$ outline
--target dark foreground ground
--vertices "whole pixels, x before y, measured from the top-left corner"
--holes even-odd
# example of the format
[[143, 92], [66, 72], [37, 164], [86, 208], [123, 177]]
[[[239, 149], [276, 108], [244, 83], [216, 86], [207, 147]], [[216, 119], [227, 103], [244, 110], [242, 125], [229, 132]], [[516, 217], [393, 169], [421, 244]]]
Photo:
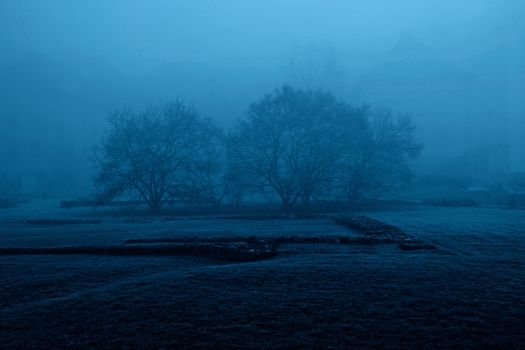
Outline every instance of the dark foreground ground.
[[[281, 247], [278, 255], [272, 259], [245, 263], [230, 263], [195, 257], [121, 257], [78, 255], [54, 256], [0, 256], [0, 347], [7, 349], [43, 348], [100, 349], [122, 349], [247, 348], [252, 349], [341, 348], [452, 348], [525, 349], [525, 211], [484, 208], [457, 208], [411, 207], [405, 209], [365, 213], [369, 216], [397, 225], [410, 234], [438, 246], [438, 250], [406, 252], [393, 245], [344, 246], [340, 245], [286, 245]], [[10, 214], [4, 211], [0, 220], [0, 247], [69, 245], [73, 242], [120, 242], [131, 238], [224, 235], [242, 232], [261, 236], [285, 234], [323, 235], [355, 233], [337, 226], [326, 220], [271, 220], [266, 221], [230, 220], [182, 220], [166, 222], [152, 219], [141, 221], [106, 217], [100, 224], [47, 227], [30, 227], [19, 222], [24, 211]]]

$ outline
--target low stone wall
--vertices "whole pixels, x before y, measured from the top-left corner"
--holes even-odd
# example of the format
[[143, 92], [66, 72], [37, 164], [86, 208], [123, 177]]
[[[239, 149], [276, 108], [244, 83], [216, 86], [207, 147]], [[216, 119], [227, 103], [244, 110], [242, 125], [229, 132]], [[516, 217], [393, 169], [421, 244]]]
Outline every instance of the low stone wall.
[[363, 234], [366, 237], [372, 237], [383, 243], [391, 243], [398, 244], [400, 249], [409, 251], [420, 250], [434, 250], [438, 248], [433, 245], [422, 242], [422, 241], [410, 236], [401, 230], [399, 227], [392, 225], [364, 216], [335, 216], [334, 221], [338, 224], [343, 225], [358, 232]]

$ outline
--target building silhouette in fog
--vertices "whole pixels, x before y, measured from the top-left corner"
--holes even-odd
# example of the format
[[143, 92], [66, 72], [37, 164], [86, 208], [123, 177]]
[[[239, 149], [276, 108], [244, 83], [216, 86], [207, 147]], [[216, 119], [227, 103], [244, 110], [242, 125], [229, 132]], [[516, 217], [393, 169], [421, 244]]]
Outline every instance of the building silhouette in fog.
[[490, 87], [493, 82], [485, 77], [477, 76], [469, 72], [468, 66], [451, 63], [410, 33], [403, 33], [394, 47], [384, 55], [372, 69], [360, 77], [355, 84], [353, 93], [356, 101], [389, 107], [392, 111], [411, 114], [417, 126], [417, 134], [424, 146], [421, 158], [417, 164], [418, 175], [427, 175], [448, 177], [456, 180], [461, 179], [473, 185], [486, 185], [498, 180], [510, 171], [509, 117], [504, 94], [493, 93], [494, 86]]
[[0, 108], [3, 114], [0, 120], [0, 190], [0, 196], [19, 196], [34, 197], [57, 196], [74, 196], [80, 193], [85, 193], [90, 184], [91, 165], [89, 158], [93, 148], [92, 142], [89, 136], [92, 130], [79, 116], [86, 111], [79, 102], [79, 96], [74, 95], [79, 81], [56, 62], [38, 53], [31, 52], [22, 56], [17, 60], [0, 68], [2, 79], [0, 83]]

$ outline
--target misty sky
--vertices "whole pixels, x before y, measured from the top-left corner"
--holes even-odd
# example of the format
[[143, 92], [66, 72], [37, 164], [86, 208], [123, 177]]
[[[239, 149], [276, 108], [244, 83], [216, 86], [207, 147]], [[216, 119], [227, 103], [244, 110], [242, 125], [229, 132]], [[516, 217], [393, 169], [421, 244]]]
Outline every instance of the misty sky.
[[439, 50], [447, 52], [473, 50], [494, 40], [503, 33], [519, 29], [524, 14], [522, 2], [518, 0], [493, 1], [487, 0], [465, 0], [460, 2], [451, 0], [431, 1], [404, 0], [400, 1], [377, 0], [357, 1], [329, 0], [325, 1], [299, 0], [278, 1], [232, 0], [217, 1], [207, 0], [146, 1], [128, 0], [113, 1], [1, 0], [0, 5], [0, 38], [3, 60], [13, 59], [30, 49], [61, 59], [96, 58], [105, 59], [115, 64], [128, 64], [145, 69], [148, 65], [173, 60], [193, 60], [229, 62], [235, 60], [263, 61], [280, 55], [292, 45], [307, 42], [329, 42], [346, 51], [378, 52], [393, 44], [401, 31], [412, 31]]
[[[520, 0], [426, 0], [267, 0], [263, 1], [249, 0], [114, 0], [110, 1], [66, 0], [0, 0], [0, 127], [22, 133], [37, 126], [41, 135], [35, 136], [8, 135], [11, 158], [17, 159], [16, 139], [31, 144], [31, 148], [56, 147], [59, 158], [84, 159], [104, 132], [104, 121], [109, 111], [128, 106], [137, 108], [163, 100], [182, 98], [225, 126], [242, 116], [248, 105], [266, 92], [285, 83], [294, 83], [290, 73], [290, 59], [315, 47], [336, 57], [331, 83], [324, 86], [351, 103], [386, 104], [404, 113], [422, 114], [419, 125], [423, 136], [438, 129], [425, 121], [433, 118], [431, 106], [437, 102], [422, 97], [415, 108], [406, 94], [400, 97], [374, 88], [362, 94], [360, 82], [388, 59], [390, 52], [408, 32], [417, 44], [438, 62], [441, 68], [447, 65], [474, 79], [475, 91], [467, 93], [472, 102], [459, 105], [473, 115], [480, 115], [479, 125], [502, 121], [501, 136], [488, 143], [504, 143], [506, 138], [516, 144], [525, 130], [523, 100], [525, 72], [525, 3]], [[429, 140], [425, 154], [437, 161], [463, 154], [465, 149], [480, 146], [478, 141], [492, 128], [484, 126], [467, 137], [463, 131], [441, 153], [437, 141]], [[523, 155], [512, 148], [513, 164], [520, 164]], [[63, 148], [74, 149], [74, 155], [65, 156]], [[472, 139], [469, 144], [462, 145], [460, 138]], [[51, 126], [53, 120], [60, 120], [59, 126]], [[445, 119], [448, 111], [445, 107], [441, 112]], [[50, 140], [62, 140], [53, 146]], [[436, 69], [429, 63], [427, 71]], [[464, 123], [474, 124], [471, 117]]]
[[[243, 82], [246, 86], [263, 88], [281, 83], [285, 78], [286, 63], [295, 47], [307, 45], [329, 45], [340, 51], [349, 74], [359, 75], [360, 70], [369, 68], [369, 63], [393, 46], [403, 32], [409, 31], [442, 55], [455, 59], [477, 54], [488, 48], [501, 47], [506, 38], [520, 33], [525, 12], [521, 1], [466, 0], [461, 2], [449, 0], [433, 1], [406, 0], [402, 1], [374, 0], [363, 1], [322, 0], [217, 1], [207, 0], [145, 1], [129, 0], [113, 1], [1, 0], [0, 8], [0, 62], [8, 63], [28, 54], [40, 54], [68, 69], [81, 71], [78, 75], [103, 74], [112, 78], [114, 84], [131, 79], [152, 77], [167, 66], [176, 64], [211, 65], [215, 67], [212, 78], [218, 87], [227, 86], [230, 81], [245, 80], [245, 74], [250, 73], [251, 83]], [[163, 92], [156, 98], [170, 98], [169, 93]], [[185, 98], [194, 99], [195, 92], [190, 91]], [[145, 96], [145, 100], [155, 97]]]

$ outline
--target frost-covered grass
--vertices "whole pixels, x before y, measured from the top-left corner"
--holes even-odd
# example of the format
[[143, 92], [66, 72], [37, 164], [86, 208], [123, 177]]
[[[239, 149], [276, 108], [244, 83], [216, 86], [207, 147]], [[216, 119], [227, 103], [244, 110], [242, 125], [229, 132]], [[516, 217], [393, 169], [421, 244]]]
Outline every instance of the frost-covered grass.
[[[264, 237], [279, 235], [312, 235], [317, 236], [351, 234], [352, 231], [338, 225], [330, 219], [287, 219], [253, 220], [250, 215], [245, 219], [225, 219], [220, 216], [191, 216], [187, 218], [174, 217], [124, 216], [101, 216], [95, 211], [83, 208], [75, 209], [62, 209], [49, 207], [56, 202], [43, 202], [41, 206], [30, 204], [10, 211], [4, 210], [0, 211], [0, 247], [48, 247], [82, 245], [110, 245], [119, 244], [130, 239], [197, 237], [251, 236]], [[79, 224], [35, 225], [30, 223], [38, 220], [45, 221], [74, 221], [80, 218], [87, 222], [93, 221], [94, 214], [101, 223]]]
[[0, 246], [40, 246], [60, 246], [100, 244], [118, 244], [130, 239], [160, 238], [173, 237], [197, 237], [252, 236], [265, 237], [277, 235], [324, 235], [350, 233], [351, 231], [334, 223], [330, 219], [310, 220], [232, 220], [197, 218], [185, 220], [146, 219], [138, 223], [134, 220], [130, 221], [125, 218], [108, 218], [102, 220], [100, 224], [58, 225], [47, 225], [43, 226], [29, 225], [22, 222], [8, 222], [0, 225], [0, 229], [4, 232], [0, 237]]
[[[0, 256], [0, 347], [7, 348], [236, 348], [282, 349], [287, 348], [490, 348], [519, 349], [525, 347], [525, 211], [488, 208], [440, 208], [416, 207], [370, 213], [366, 215], [398, 226], [412, 236], [437, 245], [437, 251], [404, 252], [395, 246], [299, 245], [283, 245], [277, 258], [255, 262], [236, 264], [186, 257], [32, 256]], [[243, 233], [259, 236], [290, 234], [297, 235], [356, 234], [326, 220], [225, 220], [215, 219], [179, 220], [144, 219], [140, 222], [120, 217], [104, 217], [99, 225], [68, 225], [38, 227], [17, 223], [24, 215], [15, 219], [3, 212], [0, 227], [0, 246], [43, 246], [88, 243], [122, 243], [125, 239], [144, 238], [205, 236], [209, 237]], [[70, 212], [73, 218], [83, 213]]]

